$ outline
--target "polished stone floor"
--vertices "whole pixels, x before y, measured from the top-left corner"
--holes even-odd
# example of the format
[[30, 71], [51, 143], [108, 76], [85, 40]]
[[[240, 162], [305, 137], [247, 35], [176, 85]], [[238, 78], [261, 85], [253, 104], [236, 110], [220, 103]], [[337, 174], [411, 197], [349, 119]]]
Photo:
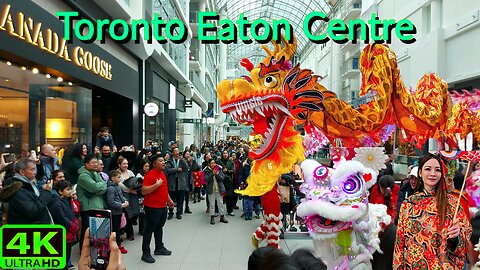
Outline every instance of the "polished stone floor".
[[[151, 269], [174, 270], [214, 270], [218, 269], [241, 270], [247, 269], [248, 258], [253, 250], [250, 237], [252, 233], [261, 222], [261, 219], [254, 219], [250, 221], [246, 221], [240, 217], [242, 209], [235, 210], [235, 217], [227, 216], [228, 224], [219, 223], [217, 217], [215, 225], [209, 224], [209, 216], [205, 211], [205, 200], [195, 204], [190, 203], [192, 214], [184, 214], [182, 221], [175, 218], [168, 220], [164, 228], [164, 244], [174, 253], [170, 256], [154, 256], [156, 263], [148, 264], [140, 260], [142, 236], [138, 234], [138, 228], [135, 228], [136, 233], [134, 241], [124, 240], [123, 245], [129, 251], [124, 256], [127, 269], [139, 269], [146, 270]], [[300, 247], [313, 248], [312, 241], [307, 237], [288, 237], [280, 241], [280, 246], [287, 254]], [[72, 249], [72, 261], [75, 266], [78, 259], [78, 245]], [[241, 206], [240, 200], [237, 205]]]

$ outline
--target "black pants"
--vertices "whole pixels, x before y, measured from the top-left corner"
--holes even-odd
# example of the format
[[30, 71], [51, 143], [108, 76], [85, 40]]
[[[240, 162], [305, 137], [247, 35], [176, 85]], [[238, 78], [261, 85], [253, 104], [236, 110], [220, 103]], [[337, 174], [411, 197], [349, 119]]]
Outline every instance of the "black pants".
[[121, 237], [120, 230], [121, 218], [122, 214], [114, 215], [112, 213], [112, 232], [115, 232], [116, 234], [116, 241], [118, 246], [121, 246]]
[[233, 208], [236, 204], [237, 199], [236, 196], [231, 195], [229, 196], [224, 196], [227, 210], [227, 213], [231, 213], [233, 212]]
[[194, 202], [196, 201], [200, 202], [201, 192], [201, 187], [196, 187], [195, 186], [193, 195], [194, 201]]
[[[183, 208], [185, 199], [185, 195], [186, 196], [188, 200], [188, 191], [180, 190], [178, 190], [174, 192], [169, 192], [170, 196], [174, 202], [176, 202], [176, 210], [177, 208], [176, 214], [178, 215], [182, 215], [184, 210]], [[173, 213], [174, 208], [169, 208], [169, 212], [172, 213]], [[173, 198], [172, 198], [172, 194], [174, 194], [175, 199]]]
[[146, 215], [144, 213], [140, 213], [139, 216], [139, 220], [138, 224], [139, 228], [139, 234], [143, 235], [142, 234], [144, 233], [146, 220]]
[[155, 249], [160, 249], [164, 247], [163, 238], [163, 227], [165, 224], [167, 216], [167, 208], [151, 208], [145, 206], [146, 225], [143, 236], [142, 246], [142, 250], [143, 254], [151, 254], [150, 244], [153, 232], [155, 240]]
[[190, 192], [191, 191], [185, 191], [185, 195], [184, 199], [185, 205], [185, 210], [189, 209]]
[[79, 246], [80, 250], [82, 249], [85, 233], [87, 228], [89, 228], [89, 212], [87, 211], [81, 211], [81, 219], [82, 225], [80, 237], [80, 241]]
[[135, 235], [134, 234], [133, 223], [136, 221], [137, 217], [138, 216], [130, 217], [127, 214], [127, 221], [126, 225], [124, 229], [127, 235], [127, 239], [128, 238]]
[[396, 225], [392, 224], [387, 226], [384, 230], [379, 237], [380, 239], [380, 247], [383, 252], [383, 254], [378, 253], [377, 251], [373, 254], [372, 269], [375, 270], [387, 270], [392, 269], [394, 248], [396, 233]]

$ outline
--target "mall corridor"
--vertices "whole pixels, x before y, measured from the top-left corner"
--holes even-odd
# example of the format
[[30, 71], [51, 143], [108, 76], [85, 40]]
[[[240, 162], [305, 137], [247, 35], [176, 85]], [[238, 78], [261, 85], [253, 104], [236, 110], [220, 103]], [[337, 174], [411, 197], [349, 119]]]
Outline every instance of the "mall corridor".
[[[205, 200], [200, 203], [189, 203], [193, 214], [184, 214], [182, 220], [173, 219], [168, 220], [164, 228], [164, 242], [167, 248], [173, 252], [171, 256], [154, 256], [156, 263], [148, 264], [140, 260], [141, 252], [142, 236], [138, 234], [138, 227], [135, 228], [135, 241], [124, 240], [123, 244], [129, 253], [124, 255], [127, 270], [147, 270], [151, 269], [172, 270], [215, 270], [219, 269], [238, 270], [246, 270], [248, 259], [253, 250], [250, 237], [252, 233], [260, 223], [262, 219], [255, 219], [247, 221], [240, 217], [242, 210], [235, 210], [235, 217], [228, 216], [229, 224], [224, 224], [217, 221], [215, 225], [209, 225], [209, 216], [205, 211]], [[289, 238], [280, 241], [280, 246], [288, 254], [301, 247], [313, 248], [312, 239], [295, 237], [294, 239]], [[77, 244], [72, 251], [72, 264], [77, 265], [79, 255]], [[241, 206], [241, 200], [237, 204]]]

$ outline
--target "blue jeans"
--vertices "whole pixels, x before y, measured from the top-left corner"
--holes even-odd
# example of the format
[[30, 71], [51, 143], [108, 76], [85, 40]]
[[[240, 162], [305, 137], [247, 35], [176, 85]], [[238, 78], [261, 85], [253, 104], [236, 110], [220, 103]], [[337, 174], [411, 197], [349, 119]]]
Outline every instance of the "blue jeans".
[[164, 247], [163, 238], [163, 227], [165, 224], [167, 217], [167, 207], [161, 208], [151, 208], [144, 205], [146, 223], [143, 236], [142, 246], [142, 250], [143, 254], [151, 254], [150, 244], [153, 232], [155, 240], [155, 249], [160, 249]]

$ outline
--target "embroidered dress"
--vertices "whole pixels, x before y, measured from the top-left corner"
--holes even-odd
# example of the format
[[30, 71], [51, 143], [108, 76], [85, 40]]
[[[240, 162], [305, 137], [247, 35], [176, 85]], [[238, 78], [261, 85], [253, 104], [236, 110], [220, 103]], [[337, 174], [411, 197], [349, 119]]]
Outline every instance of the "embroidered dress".
[[448, 207], [442, 232], [436, 228], [440, 218], [437, 214], [436, 197], [432, 194], [421, 192], [417, 192], [402, 203], [399, 215], [399, 219], [395, 244], [393, 267], [396, 270], [459, 270], [463, 269], [466, 257], [467, 247], [467, 241], [470, 237], [472, 232], [471, 226], [462, 207], [460, 207], [457, 216], [460, 229], [460, 234], [455, 244], [450, 241], [447, 242], [447, 231], [449, 223], [452, 221], [455, 209], [457, 198], [454, 194], [447, 193]]

